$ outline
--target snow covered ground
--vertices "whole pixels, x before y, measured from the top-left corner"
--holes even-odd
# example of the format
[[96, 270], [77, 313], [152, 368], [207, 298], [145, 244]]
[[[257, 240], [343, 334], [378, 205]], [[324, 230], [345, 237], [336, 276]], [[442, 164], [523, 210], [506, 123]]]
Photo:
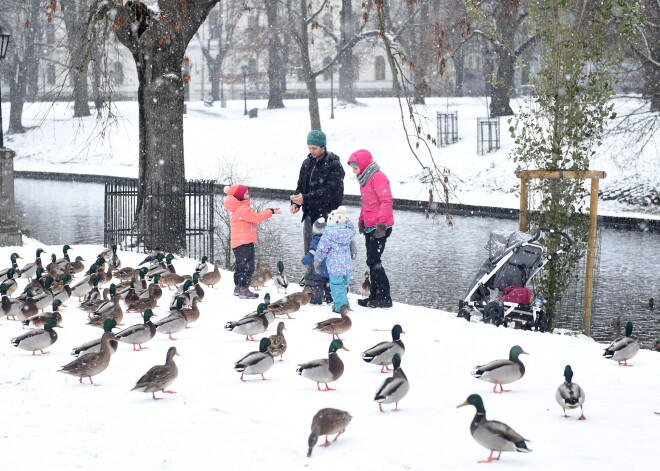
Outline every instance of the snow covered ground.
[[[188, 103], [184, 134], [187, 179], [216, 179], [224, 183], [232, 175], [248, 185], [282, 189], [294, 189], [301, 162], [307, 154], [306, 135], [310, 127], [306, 100], [286, 100], [284, 109], [267, 111], [265, 101], [248, 101], [248, 108], [259, 107], [258, 119], [251, 119], [243, 115], [243, 101], [228, 101], [228, 107], [206, 107], [200, 102]], [[15, 169], [137, 177], [138, 122], [136, 102], [119, 102], [114, 110], [117, 121], [109, 126], [94, 116], [73, 120], [70, 105], [37, 103], [25, 105], [24, 124], [34, 128], [26, 134], [5, 136], [6, 145], [16, 151]], [[436, 112], [458, 111], [459, 143], [443, 148], [429, 147], [437, 163], [451, 170], [450, 184], [457, 186], [451, 202], [457, 203], [518, 208], [518, 181], [514, 174], [515, 165], [508, 157], [512, 144], [506, 118], [501, 119], [501, 150], [483, 156], [477, 155], [476, 118], [487, 116], [487, 101], [483, 98], [429, 98], [427, 106], [416, 109], [424, 134], [436, 137]], [[406, 111], [402, 120], [398, 101], [392, 98], [360, 99], [362, 106], [341, 106], [335, 110], [335, 119], [330, 119], [330, 99], [320, 100], [323, 130], [328, 134], [328, 148], [346, 161], [352, 152], [363, 147], [370, 150], [392, 183], [394, 197], [428, 201], [428, 189], [419, 183], [421, 168], [411, 153], [405, 134], [413, 131]], [[660, 141], [651, 141], [642, 157], [633, 161], [621, 146], [621, 140], [617, 138], [605, 141], [591, 168], [607, 172], [607, 178], [601, 182], [601, 190], [610, 194], [625, 190], [641, 196], [660, 187], [660, 174], [657, 170]], [[601, 201], [598, 214], [660, 218], [660, 210], [657, 206], [645, 207], [621, 204], [614, 201]], [[359, 194], [358, 185], [347, 171], [345, 190], [347, 194]], [[426, 165], [429, 161], [429, 153], [422, 147], [417, 153]], [[630, 105], [617, 101], [618, 112]]]
[[[469, 428], [475, 408], [455, 408], [474, 392], [482, 396], [489, 419], [503, 421], [528, 439], [532, 453], [503, 453], [496, 469], [601, 469], [606, 470], [651, 467], [657, 462], [657, 432], [659, 424], [660, 354], [647, 350], [640, 351], [628, 369], [602, 357], [604, 346], [582, 336], [540, 334], [466, 322], [449, 313], [397, 303], [389, 310], [360, 308], [351, 294], [353, 328], [341, 336], [348, 350], [339, 353], [346, 366], [344, 375], [333, 384], [337, 391], [318, 392], [315, 383], [296, 374], [296, 364], [327, 356], [331, 336], [311, 330], [315, 323], [332, 316], [329, 308], [308, 305], [285, 322], [288, 351], [266, 374], [267, 382], [255, 375], [243, 384], [232, 365], [246, 353], [257, 350], [257, 344], [224, 329], [224, 324], [256, 309], [257, 301], [233, 298], [231, 273], [223, 271], [217, 290], [206, 287], [199, 320], [170, 340], [161, 333], [145, 345], [148, 349], [137, 352], [121, 343], [107, 370], [94, 378], [97, 388], [56, 371], [71, 360], [70, 349], [101, 335], [100, 329], [86, 325], [87, 316], [73, 299], [67, 301], [57, 343], [36, 356], [11, 346], [10, 339], [24, 332], [20, 323], [0, 317], [0, 461], [3, 469], [95, 470], [270, 469], [456, 470], [481, 469], [477, 462], [489, 454], [471, 438]], [[380, 341], [389, 340], [393, 324], [401, 323], [406, 351], [401, 365], [412, 385], [398, 412], [380, 412], [372, 396], [387, 375], [361, 360], [361, 352]], [[512, 392], [494, 395], [489, 384], [469, 375], [474, 366], [507, 356], [512, 345], [519, 345], [530, 354], [520, 357], [528, 370], [522, 379], [510, 385]], [[316, 447], [311, 458], [305, 457], [312, 416], [325, 406], [349, 411], [354, 418], [343, 435], [328, 448]], [[179, 378], [169, 387], [178, 394], [159, 394], [165, 399], [155, 402], [148, 393], [130, 392], [136, 381], [152, 366], [164, 363], [166, 351], [172, 345], [177, 346]], [[566, 419], [553, 398], [567, 364], [573, 366], [575, 381], [586, 391], [585, 421], [578, 421], [579, 411], [572, 411]], [[19, 265], [32, 261], [39, 242], [28, 239], [23, 247], [0, 249], [4, 269], [13, 250], [23, 257]], [[102, 246], [74, 246], [70, 256], [82, 255], [88, 266]], [[192, 273], [196, 261], [186, 259], [173, 261], [178, 273]], [[144, 255], [119, 252], [123, 265], [136, 266]], [[155, 320], [164, 316], [172, 293], [165, 289]], [[123, 323], [128, 326], [141, 322], [137, 314], [125, 314]], [[45, 246], [44, 261], [52, 252], [61, 255], [61, 246]], [[269, 292], [274, 300], [280, 297], [270, 285], [260, 293]], [[275, 334], [275, 322], [264, 335]], [[27, 280], [18, 279], [21, 292]]]

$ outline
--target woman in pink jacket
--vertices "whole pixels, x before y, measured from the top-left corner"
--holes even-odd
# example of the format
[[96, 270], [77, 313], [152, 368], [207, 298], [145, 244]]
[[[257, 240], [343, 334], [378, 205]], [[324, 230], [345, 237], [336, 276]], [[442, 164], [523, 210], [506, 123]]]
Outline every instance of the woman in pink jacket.
[[230, 242], [236, 261], [234, 276], [235, 289], [233, 294], [243, 299], [259, 298], [258, 294], [250, 291], [249, 287], [255, 266], [255, 249], [254, 245], [257, 241], [257, 224], [277, 214], [281, 214], [280, 208], [269, 208], [256, 213], [250, 206], [250, 198], [247, 186], [240, 185], [225, 186], [224, 191], [227, 195], [224, 202], [224, 208], [231, 213], [230, 226]]
[[352, 168], [360, 185], [362, 200], [362, 205], [358, 223], [359, 232], [365, 236], [367, 256], [367, 264], [370, 270], [371, 285], [371, 293], [369, 297], [358, 301], [358, 305], [376, 308], [387, 308], [392, 307], [392, 300], [390, 294], [390, 284], [381, 260], [387, 239], [391, 234], [394, 223], [393, 214], [393, 199], [388, 178], [380, 170], [369, 151], [362, 149], [356, 151], [350, 156], [348, 163]]

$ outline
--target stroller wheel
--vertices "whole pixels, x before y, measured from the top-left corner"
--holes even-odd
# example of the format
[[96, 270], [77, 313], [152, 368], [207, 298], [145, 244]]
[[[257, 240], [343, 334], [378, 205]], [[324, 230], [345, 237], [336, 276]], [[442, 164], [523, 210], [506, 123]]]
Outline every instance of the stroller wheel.
[[486, 305], [484, 309], [483, 320], [485, 323], [489, 322], [497, 326], [501, 325], [504, 319], [504, 308], [501, 302], [497, 301], [491, 301]]
[[471, 318], [471, 314], [468, 308], [460, 308], [458, 312], [457, 317], [462, 317], [466, 319], [469, 322]]

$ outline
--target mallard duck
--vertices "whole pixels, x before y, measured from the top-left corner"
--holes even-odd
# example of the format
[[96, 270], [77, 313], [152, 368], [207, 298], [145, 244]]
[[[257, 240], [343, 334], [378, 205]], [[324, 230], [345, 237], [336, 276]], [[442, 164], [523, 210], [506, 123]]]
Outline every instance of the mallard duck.
[[201, 261], [196, 265], [195, 269], [195, 273], [196, 273], [200, 276], [201, 276], [207, 273], [209, 269], [207, 262], [209, 258], [206, 255], [202, 256]]
[[88, 299], [97, 299], [99, 294], [99, 289], [98, 287], [100, 279], [96, 274], [92, 274], [85, 277], [71, 288], [71, 296], [77, 297], [79, 302], [84, 298], [91, 292], [93, 292]]
[[150, 283], [148, 291], [148, 296], [139, 298], [127, 307], [127, 312], [138, 312], [142, 313], [147, 309], [153, 309], [157, 307], [157, 299], [155, 296], [156, 289], [158, 289], [157, 283]]
[[69, 266], [71, 262], [70, 257], [68, 253], [69, 250], [74, 250], [68, 245], [64, 245], [62, 251], [63, 249], [63, 257], [54, 260], [54, 263], [58, 265], [63, 269]]
[[139, 296], [140, 299], [149, 298], [154, 298], [157, 302], [162, 296], [163, 292], [161, 288], [159, 283], [161, 275], [157, 274], [152, 278], [152, 282], [148, 284], [145, 290], [141, 290], [140, 283], [136, 287], [136, 292]]
[[171, 291], [172, 286], [176, 286], [181, 284], [188, 280], [186, 277], [175, 273], [165, 273], [160, 275], [160, 281], [161, 285], [166, 285]]
[[133, 278], [137, 276], [139, 271], [134, 269], [130, 267], [124, 267], [113, 272], [113, 277], [114, 277], [122, 281], [129, 281]]
[[86, 311], [84, 312], [92, 313], [98, 309], [102, 305], [111, 301], [112, 297], [116, 294], [116, 286], [112, 283], [109, 288], [104, 288], [102, 294], [99, 296], [98, 281], [98, 277], [95, 276], [94, 287], [85, 295], [85, 299], [79, 306], [80, 309]]
[[54, 299], [58, 299], [64, 303], [64, 302], [68, 301], [72, 293], [72, 289], [69, 285], [72, 278], [71, 275], [67, 274], [64, 277], [57, 287], [53, 285], [52, 290]]
[[114, 243], [111, 247], [112, 254], [109, 260], [108, 261], [110, 265], [111, 266], [115, 269], [117, 270], [121, 268], [122, 267], [122, 263], [120, 259], [117, 254], [117, 247]]
[[[473, 405], [477, 411], [471, 423], [470, 428], [471, 433], [476, 442], [491, 451], [487, 460], [479, 461], [480, 463], [489, 462], [500, 459], [501, 451], [507, 451], [530, 452], [533, 450], [528, 449], [525, 442], [529, 440], [524, 438], [507, 425], [498, 421], [491, 421], [487, 420], [482, 397], [476, 394], [472, 394], [466, 399], [467, 400], [456, 407], [462, 407], [468, 405]], [[492, 457], [494, 450], [498, 452], [497, 458]]]
[[137, 281], [133, 278], [130, 283], [129, 287], [127, 289], [124, 293], [120, 293], [123, 297], [124, 302], [127, 307], [136, 302], [140, 299], [138, 294], [136, 292]]
[[192, 281], [194, 286], [194, 289], [199, 300], [202, 301], [204, 298], [205, 294], [204, 290], [200, 284], [199, 283], [199, 279], [200, 275], [198, 273], [194, 273], [192, 277]]
[[261, 374], [263, 380], [266, 380], [264, 373], [272, 367], [274, 363], [273, 357], [268, 350], [271, 344], [270, 340], [265, 337], [261, 339], [259, 346], [259, 351], [250, 352], [238, 361], [235, 364], [234, 369], [241, 373], [240, 380], [245, 382], [244, 375], [252, 375]]
[[167, 352], [165, 365], [156, 365], [149, 369], [137, 382], [132, 391], [138, 391], [147, 393], [151, 393], [154, 400], [164, 399], [155, 396], [155, 391], [161, 391], [168, 394], [174, 394], [177, 392], [165, 389], [172, 384], [178, 375], [178, 369], [173, 356], [178, 355], [176, 347], [170, 347]]
[[274, 357], [280, 357], [280, 361], [283, 361], [283, 354], [287, 348], [287, 343], [282, 331], [286, 329], [284, 322], [280, 321], [277, 327], [277, 334], [269, 336], [270, 345], [268, 348], [269, 353]]
[[252, 336], [258, 334], [265, 332], [268, 327], [268, 321], [263, 312], [253, 317], [245, 317], [237, 321], [228, 322], [225, 326], [226, 329], [237, 334], [246, 336], [246, 341], [256, 341]]
[[409, 390], [409, 383], [404, 371], [400, 368], [401, 358], [400, 353], [395, 353], [392, 360], [393, 368], [393, 374], [383, 382], [376, 392], [374, 400], [379, 403], [379, 411], [384, 412], [381, 404], [388, 404], [395, 403], [395, 407], [392, 411], [398, 411], [398, 402], [405, 397]]
[[267, 310], [271, 312], [276, 316], [281, 315], [286, 315], [289, 319], [293, 319], [290, 315], [291, 313], [296, 312], [300, 310], [301, 306], [300, 302], [294, 296], [293, 299], [290, 295], [273, 302], [268, 305]]
[[[62, 367], [59, 371], [79, 378], [81, 385], [83, 377], [88, 377], [91, 384], [96, 385], [91, 378], [97, 375], [104, 371], [108, 367], [111, 355], [110, 341], [114, 340], [114, 335], [111, 330], [106, 329], [104, 324], [105, 331], [101, 339], [100, 348], [98, 352], [90, 352], [80, 356]], [[111, 319], [106, 320], [111, 322]]]
[[138, 266], [141, 266], [147, 263], [151, 263], [157, 260], [158, 258], [158, 254], [163, 255], [159, 248], [157, 248], [149, 254], [145, 259], [138, 264]]
[[6, 286], [6, 292], [9, 296], [16, 291], [17, 287], [17, 282], [13, 278], [16, 272], [13, 268], [9, 268], [6, 273], [6, 278], [0, 285], [1, 286]]
[[199, 276], [199, 282], [208, 286], [214, 288], [216, 284], [220, 282], [221, 278], [221, 273], [219, 270], [221, 266], [220, 260], [216, 260], [214, 263], [214, 271], [209, 271], [205, 274]]
[[370, 297], [371, 293], [371, 286], [370, 275], [369, 271], [366, 271], [364, 276], [364, 280], [361, 286], [361, 295], [366, 298]]
[[52, 329], [55, 327], [61, 327], [55, 320], [50, 319], [45, 322], [43, 329], [39, 328], [33, 329], [21, 335], [11, 339], [11, 344], [24, 350], [31, 351], [34, 356], [37, 349], [43, 354], [49, 353], [42, 350], [52, 345], [58, 340], [57, 333]]
[[91, 314], [91, 318], [87, 324], [97, 327], [102, 328], [106, 319], [114, 319], [120, 326], [123, 319], [123, 311], [121, 307], [121, 295], [115, 294], [110, 302], [101, 306]]
[[[34, 276], [31, 281], [28, 282], [24, 288], [22, 293], [17, 298], [23, 301], [28, 297], [28, 290], [31, 294], [31, 296], [41, 293], [43, 290], [44, 279], [42, 276], [46, 270], [42, 267], [38, 267]], [[2, 284], [0, 284], [0, 289], [2, 288]]]
[[244, 316], [244, 318], [255, 317], [259, 317], [263, 314], [266, 318], [269, 326], [275, 319], [275, 316], [273, 312], [269, 311], [266, 303], [260, 303], [257, 307], [256, 311], [251, 312]]
[[259, 262], [255, 271], [253, 275], [249, 286], [257, 290], [261, 287], [265, 286], [266, 283], [272, 279], [272, 268], [268, 265], [262, 262]]
[[[525, 366], [519, 359], [519, 354], [528, 354], [520, 346], [516, 345], [510, 349], [509, 360], [496, 360], [481, 366], [477, 366], [475, 370], [471, 374], [478, 379], [494, 383], [493, 390], [496, 393], [508, 392], [511, 390], [504, 390], [502, 385], [514, 382], [522, 378], [525, 373]], [[499, 384], [500, 391], [495, 390]]]
[[176, 308], [169, 311], [169, 315], [166, 317], [155, 322], [157, 332], [159, 333], [168, 334], [170, 340], [176, 340], [176, 338], [172, 337], [172, 334], [185, 329], [187, 325], [187, 320], [182, 310], [184, 300], [181, 296], [177, 302]]
[[351, 310], [348, 305], [342, 305], [340, 312], [341, 317], [337, 318], [337, 317], [328, 319], [318, 323], [316, 325], [313, 329], [327, 334], [331, 334], [333, 337], [339, 339], [339, 335], [348, 331], [352, 326], [352, 322], [350, 318], [347, 314]]
[[562, 407], [564, 417], [568, 417], [566, 414], [566, 409], [581, 408], [581, 415], [577, 420], [585, 420], [585, 418], [582, 405], [586, 398], [585, 393], [578, 384], [572, 382], [573, 372], [570, 365], [566, 365], [564, 373], [565, 382], [559, 385], [556, 391], [555, 398], [558, 404]]
[[63, 275], [69, 273], [69, 261], [64, 266], [57, 263], [56, 255], [53, 253], [51, 256], [51, 262], [46, 267], [46, 272], [51, 276], [55, 278]]
[[33, 327], [43, 327], [48, 320], [53, 320], [59, 325], [62, 321], [62, 314], [58, 311], [60, 306], [66, 307], [66, 305], [62, 303], [62, 301], [58, 299], [54, 299], [52, 303], [52, 311], [39, 314], [35, 314], [27, 318], [22, 322], [24, 326], [29, 326], [31, 323]]
[[640, 346], [639, 342], [632, 335], [633, 325], [632, 321], [628, 321], [625, 327], [625, 336], [619, 338], [612, 342], [610, 346], [606, 348], [603, 356], [614, 361], [617, 361], [620, 365], [622, 360], [624, 366], [632, 366], [627, 363], [627, 361], [634, 357], [639, 352]]
[[151, 317], [155, 315], [151, 309], [148, 309], [143, 312], [144, 323], [131, 326], [115, 334], [115, 338], [123, 342], [132, 344], [134, 352], [147, 348], [141, 345], [152, 339], [156, 333], [156, 326], [151, 321]]
[[351, 421], [352, 417], [348, 412], [332, 408], [325, 408], [320, 410], [314, 415], [311, 426], [311, 433], [308, 439], [308, 448], [307, 457], [311, 457], [313, 449], [316, 445], [319, 436], [325, 435], [326, 439], [324, 444], [320, 445], [326, 447], [332, 443], [328, 440], [328, 435], [337, 434], [333, 440], [334, 442], [343, 433], [348, 425]]
[[18, 277], [27, 277], [29, 281], [35, 276], [37, 268], [42, 267], [42, 261], [40, 255], [45, 252], [44, 249], [38, 248], [36, 251], [36, 257], [34, 262], [31, 262], [23, 266], [20, 271]]
[[388, 365], [392, 364], [393, 358], [395, 354], [399, 354], [402, 357], [405, 352], [405, 346], [400, 338], [401, 333], [405, 333], [400, 325], [398, 324], [393, 326], [391, 333], [392, 337], [392, 341], [383, 341], [370, 348], [362, 353], [362, 358], [365, 362], [377, 365], [381, 365], [381, 373], [387, 373], [389, 370]]
[[655, 305], [655, 300], [654, 298], [650, 298], [647, 300], [641, 300], [640, 298], [640, 302], [642, 306], [647, 307], [651, 309], [654, 309]]
[[320, 383], [325, 383], [326, 387], [323, 391], [333, 390], [333, 388], [329, 388], [328, 383], [335, 381], [341, 377], [344, 371], [344, 365], [337, 353], [338, 349], [348, 350], [343, 344], [341, 340], [336, 339], [331, 342], [329, 350], [328, 358], [319, 359], [299, 364], [296, 370], [297, 374], [317, 382], [317, 390], [322, 391], [320, 387]]
[[283, 289], [286, 295], [289, 282], [288, 277], [284, 273], [284, 263], [281, 261], [277, 261], [277, 267], [278, 271], [273, 279], [278, 293], [280, 292], [280, 289]]
[[22, 322], [28, 319], [28, 318], [37, 314], [39, 309], [34, 298], [28, 297], [22, 304], [20, 307], [20, 313], [14, 318]]
[[199, 299], [194, 297], [192, 301], [192, 306], [188, 308], [184, 307], [179, 310], [186, 316], [187, 323], [191, 323], [196, 322], [200, 317], [200, 313], [198, 305]]
[[99, 287], [112, 281], [112, 265], [107, 264], [107, 270], [105, 262], [104, 264], [100, 264], [98, 269], [96, 273], [99, 277]]
[[299, 303], [301, 307], [306, 306], [312, 300], [313, 291], [311, 286], [305, 286], [302, 291], [294, 293], [288, 294], [286, 298]]
[[[54, 295], [51, 288], [53, 282], [53, 278], [51, 276], [47, 276], [44, 280], [43, 290], [41, 293], [35, 294], [32, 296], [38, 308], [42, 310], [51, 305], [54, 299]], [[28, 294], [29, 297], [29, 291]]]
[[70, 263], [69, 268], [71, 273], [75, 274], [78, 273], [83, 272], [85, 268], [85, 264], [83, 262], [86, 260], [81, 256], [77, 256], [74, 261]]
[[170, 305], [170, 309], [173, 309], [175, 307], [178, 297], [184, 297], [184, 305], [190, 306], [193, 298], [197, 296], [194, 290], [193, 285], [193, 281], [189, 280], [185, 280], [183, 284], [179, 286], [176, 291], [173, 295], [171, 299]]
[[157, 274], [162, 276], [167, 273], [171, 273], [176, 272], [171, 262], [177, 258], [171, 253], [168, 253], [163, 259], [161, 254], [158, 258], [158, 262], [153, 264], [150, 266], [147, 274], [147, 278], [152, 278]]
[[19, 277], [21, 276], [21, 273], [18, 267], [18, 265], [16, 261], [18, 258], [23, 259], [16, 253], [12, 253], [10, 257], [11, 263], [11, 267], [10, 267], [6, 269], [0, 270], [0, 282], [4, 281], [7, 277], [7, 273], [9, 269], [13, 269], [15, 274]]
[[1, 308], [3, 313], [8, 319], [12, 316], [13, 320], [18, 320], [18, 318], [21, 314], [21, 308], [24, 302], [16, 298], [11, 298], [6, 295], [6, 289], [2, 290], [0, 288], [0, 295], [2, 295], [1, 302]]
[[[102, 337], [87, 342], [71, 350], [71, 355], [78, 357], [87, 353], [91, 353], [100, 352], [100, 348]], [[103, 326], [104, 332], [111, 332], [117, 325], [116, 321], [113, 319], [105, 319]], [[118, 341], [115, 339], [111, 339], [109, 343], [109, 349], [111, 356], [118, 350]]]

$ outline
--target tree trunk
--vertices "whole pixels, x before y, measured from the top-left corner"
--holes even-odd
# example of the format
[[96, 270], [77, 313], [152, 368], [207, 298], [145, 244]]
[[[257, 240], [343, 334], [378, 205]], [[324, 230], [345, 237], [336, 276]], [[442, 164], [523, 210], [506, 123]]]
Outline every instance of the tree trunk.
[[279, 2], [275, 0], [265, 0], [268, 25], [268, 47], [269, 59], [267, 72], [269, 88], [269, 96], [267, 109], [277, 109], [284, 108], [282, 84], [281, 80], [283, 63], [282, 58], [282, 44], [281, 46], [278, 18], [278, 10]]
[[463, 97], [463, 90], [465, 66], [465, 57], [462, 49], [456, 52], [452, 57], [454, 65], [455, 73], [455, 85], [454, 96]]
[[491, 85], [490, 117], [496, 117], [513, 115], [513, 111], [510, 105], [510, 95], [513, 88], [514, 68], [514, 54], [507, 48], [497, 50], [497, 60], [495, 66], [494, 80]]
[[308, 25], [306, 20], [307, 4], [306, 0], [299, 0], [299, 6], [298, 10], [301, 14], [302, 19], [298, 24], [298, 29], [294, 34], [300, 50], [301, 66], [301, 75], [307, 89], [311, 130], [322, 130], [320, 117], [317, 88], [316, 83], [316, 76], [312, 69], [309, 48], [309, 38], [307, 29]]
[[[338, 100], [348, 103], [354, 104], [357, 102], [354, 89], [355, 75], [353, 52], [353, 48], [348, 48], [340, 54], [338, 59], [339, 69]], [[341, 37], [339, 47], [340, 49], [352, 39], [355, 33], [355, 20], [351, 0], [342, 0], [342, 9], [340, 13], [340, 21]]]
[[186, 46], [217, 1], [188, 0], [186, 10], [182, 9], [178, 0], [161, 0], [159, 4], [161, 14], [160, 21], [152, 21], [150, 12], [142, 2], [128, 2], [123, 6], [118, 7], [115, 25], [120, 24], [115, 30], [117, 37], [131, 52], [136, 64], [138, 79], [139, 139], [139, 194], [135, 217], [135, 225], [147, 250], [158, 248], [164, 251], [179, 253], [185, 248], [186, 215], [185, 200], [185, 168], [183, 138], [184, 87], [182, 76], [182, 67]]
[[89, 96], [87, 80], [87, 76], [90, 59], [90, 48], [92, 39], [87, 37], [86, 33], [87, 29], [86, 21], [87, 17], [86, 13], [89, 9], [86, 0], [62, 0], [62, 4], [64, 8], [64, 20], [71, 60], [70, 77], [73, 88], [74, 112], [74, 117], [82, 117], [91, 115], [89, 104]]

